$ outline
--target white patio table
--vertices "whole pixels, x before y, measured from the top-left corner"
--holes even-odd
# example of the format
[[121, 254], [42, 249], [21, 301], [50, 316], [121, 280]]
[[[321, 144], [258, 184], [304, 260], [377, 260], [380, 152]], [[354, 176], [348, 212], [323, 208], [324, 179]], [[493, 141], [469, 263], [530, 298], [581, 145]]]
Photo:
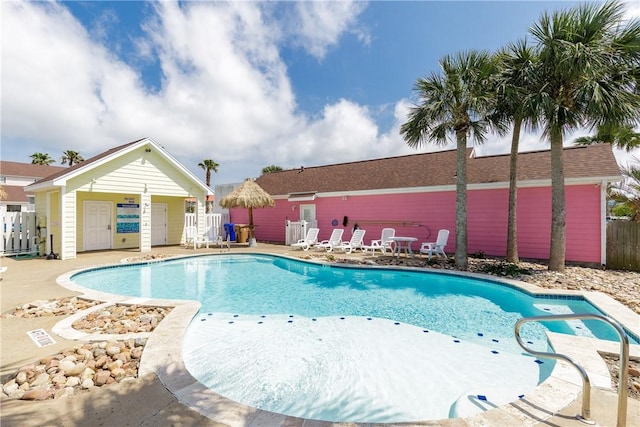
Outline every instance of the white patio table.
[[418, 240], [417, 238], [413, 237], [396, 236], [388, 239], [395, 243], [394, 252], [396, 253], [396, 257], [399, 257], [401, 251], [404, 250], [405, 254], [409, 254], [411, 258], [415, 258], [410, 244]]

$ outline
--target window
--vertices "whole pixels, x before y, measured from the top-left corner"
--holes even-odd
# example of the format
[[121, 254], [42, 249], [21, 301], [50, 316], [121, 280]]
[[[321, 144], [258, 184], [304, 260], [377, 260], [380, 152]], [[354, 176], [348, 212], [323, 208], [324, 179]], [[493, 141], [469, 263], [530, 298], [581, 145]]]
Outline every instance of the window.
[[196, 201], [192, 200], [185, 200], [185, 212], [188, 213], [192, 213], [196, 212]]
[[316, 221], [316, 217], [315, 204], [302, 204], [299, 206], [300, 214], [300, 220], [304, 220], [311, 223], [315, 223]]

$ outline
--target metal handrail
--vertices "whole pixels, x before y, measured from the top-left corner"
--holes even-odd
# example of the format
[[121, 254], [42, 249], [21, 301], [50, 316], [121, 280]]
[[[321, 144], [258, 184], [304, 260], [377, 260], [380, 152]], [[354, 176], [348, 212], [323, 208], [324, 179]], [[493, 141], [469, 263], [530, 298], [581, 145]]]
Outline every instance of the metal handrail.
[[590, 381], [585, 370], [570, 358], [563, 354], [537, 351], [529, 348], [522, 342], [520, 335], [520, 328], [526, 322], [568, 320], [575, 319], [586, 320], [586, 319], [603, 321], [611, 325], [616, 331], [620, 337], [620, 351], [619, 358], [620, 362], [618, 392], [617, 423], [617, 427], [626, 427], [627, 405], [627, 392], [628, 372], [627, 367], [629, 360], [629, 342], [627, 334], [618, 322], [606, 316], [595, 314], [561, 314], [559, 315], [537, 316], [523, 318], [518, 320], [515, 325], [515, 336], [518, 343], [524, 350], [536, 356], [565, 360], [576, 368], [582, 377], [583, 383], [583, 390], [582, 409], [581, 414], [575, 417], [588, 424], [596, 424], [590, 418]]

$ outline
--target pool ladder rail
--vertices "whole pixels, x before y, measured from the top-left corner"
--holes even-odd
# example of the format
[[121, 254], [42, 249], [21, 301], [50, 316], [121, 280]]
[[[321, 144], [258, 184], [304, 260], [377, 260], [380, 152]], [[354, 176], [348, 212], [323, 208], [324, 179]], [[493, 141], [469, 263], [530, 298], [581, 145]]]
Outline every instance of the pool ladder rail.
[[515, 336], [518, 343], [524, 350], [536, 356], [563, 360], [575, 367], [579, 372], [582, 378], [583, 385], [582, 398], [582, 408], [581, 413], [575, 417], [586, 424], [595, 425], [594, 421], [590, 419], [590, 404], [591, 386], [589, 378], [585, 370], [569, 357], [563, 354], [552, 352], [543, 352], [534, 350], [527, 347], [520, 337], [520, 328], [524, 323], [542, 321], [560, 321], [576, 319], [583, 320], [599, 320], [609, 324], [615, 329], [620, 338], [620, 349], [619, 358], [620, 362], [618, 392], [617, 419], [617, 427], [626, 427], [627, 405], [627, 392], [629, 353], [629, 340], [627, 335], [622, 326], [614, 320], [606, 316], [595, 314], [558, 314], [560, 315], [536, 316], [523, 318], [518, 320], [515, 325]]

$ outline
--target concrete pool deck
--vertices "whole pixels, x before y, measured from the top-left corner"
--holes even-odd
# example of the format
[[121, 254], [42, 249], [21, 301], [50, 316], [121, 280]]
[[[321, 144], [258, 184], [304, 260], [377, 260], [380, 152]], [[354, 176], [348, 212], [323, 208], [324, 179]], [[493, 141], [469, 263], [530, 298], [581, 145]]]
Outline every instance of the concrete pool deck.
[[[144, 352], [138, 379], [92, 390], [69, 398], [36, 402], [3, 399], [0, 415], [2, 425], [34, 426], [39, 425], [131, 425], [154, 426], [163, 425], [242, 426], [329, 426], [334, 424], [274, 414], [241, 405], [222, 397], [200, 385], [184, 369], [181, 354], [181, 337], [186, 326], [198, 309], [198, 304], [183, 304], [172, 311], [151, 335]], [[559, 366], [551, 377], [523, 400], [472, 417], [402, 424], [437, 426], [518, 425], [581, 426], [585, 425], [573, 417], [580, 412], [581, 383], [575, 369]], [[3, 313], [21, 304], [37, 300], [54, 299], [78, 294], [55, 283], [60, 275], [79, 268], [117, 263], [125, 258], [143, 256], [138, 251], [109, 251], [83, 254], [72, 260], [18, 259], [2, 258], [2, 266], [8, 267], [0, 284], [2, 299], [0, 306]], [[62, 317], [42, 317], [38, 318], [2, 318], [2, 345], [0, 373], [3, 379], [27, 363], [76, 345], [77, 341], [66, 339], [54, 332]], [[592, 379], [591, 418], [602, 426], [616, 426], [617, 395], [608, 390], [606, 366], [593, 349], [605, 345], [613, 348], [608, 351], [617, 352], [618, 345], [554, 334], [551, 338], [558, 351], [567, 352], [584, 364]], [[231, 253], [264, 252], [300, 257], [303, 252], [279, 245], [260, 244], [257, 248], [233, 247]], [[39, 349], [25, 333], [42, 327], [55, 339], [56, 344]], [[193, 250], [176, 247], [154, 248], [153, 254], [189, 255], [220, 252], [219, 248]], [[640, 401], [628, 398], [627, 425], [640, 425]], [[634, 346], [631, 356], [640, 357], [640, 352]], [[345, 256], [361, 258], [359, 253]], [[640, 328], [636, 318], [635, 331]], [[351, 422], [338, 425], [356, 425]], [[622, 315], [629, 315], [623, 308]]]

